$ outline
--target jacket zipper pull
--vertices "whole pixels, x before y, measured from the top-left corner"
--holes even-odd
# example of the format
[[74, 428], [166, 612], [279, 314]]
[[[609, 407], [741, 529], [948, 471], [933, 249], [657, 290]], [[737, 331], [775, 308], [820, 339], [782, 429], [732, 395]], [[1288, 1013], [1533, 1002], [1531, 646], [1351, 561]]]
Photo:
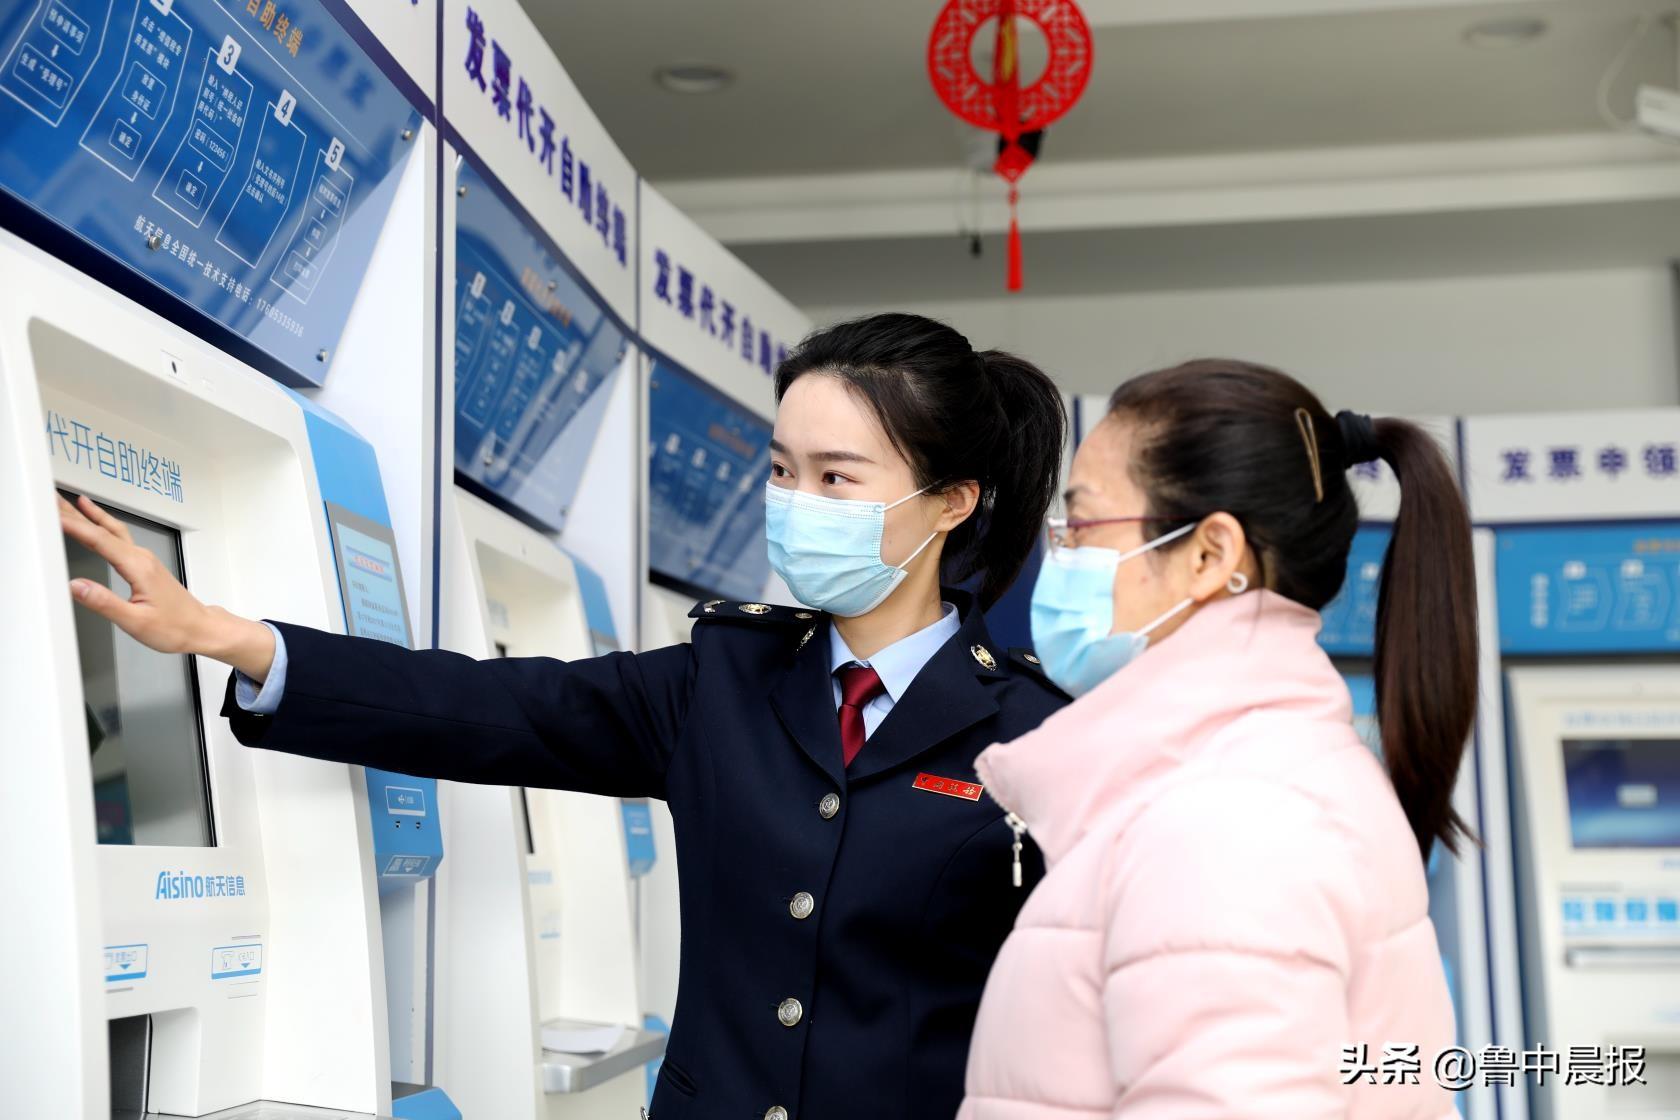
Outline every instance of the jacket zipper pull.
[[1021, 858], [1023, 846], [1022, 838], [1026, 830], [1025, 822], [1013, 812], [1007, 812], [1005, 822], [1013, 833], [1012, 854], [1012, 881], [1015, 888], [1023, 888], [1023, 872]]

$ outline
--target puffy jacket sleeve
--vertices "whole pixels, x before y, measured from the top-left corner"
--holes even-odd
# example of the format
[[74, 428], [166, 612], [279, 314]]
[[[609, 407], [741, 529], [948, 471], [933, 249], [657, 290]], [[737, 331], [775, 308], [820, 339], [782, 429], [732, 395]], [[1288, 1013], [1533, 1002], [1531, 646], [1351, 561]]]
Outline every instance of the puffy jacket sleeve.
[[1303, 795], [1263, 781], [1214, 777], [1192, 782], [1165, 794], [1133, 822], [1108, 871], [1108, 920], [1104, 948], [1104, 1009], [1110, 1058], [1120, 1093], [1113, 1114], [1126, 1120], [1310, 1120], [1345, 1117], [1350, 1098], [1339, 1074], [1342, 1047], [1350, 1043], [1347, 1006], [1351, 923], [1359, 890], [1347, 844], [1331, 832], [1327, 817]]
[[412, 650], [388, 643], [277, 623], [288, 650], [287, 683], [278, 709], [271, 717], [243, 710], [237, 703], [231, 676], [222, 710], [242, 744], [328, 760], [372, 766], [401, 773], [466, 782], [549, 787], [616, 796], [665, 797], [665, 777], [693, 692], [694, 664], [691, 646], [681, 645], [642, 654], [617, 653], [568, 663], [546, 658], [512, 658], [480, 661], [448, 651]]

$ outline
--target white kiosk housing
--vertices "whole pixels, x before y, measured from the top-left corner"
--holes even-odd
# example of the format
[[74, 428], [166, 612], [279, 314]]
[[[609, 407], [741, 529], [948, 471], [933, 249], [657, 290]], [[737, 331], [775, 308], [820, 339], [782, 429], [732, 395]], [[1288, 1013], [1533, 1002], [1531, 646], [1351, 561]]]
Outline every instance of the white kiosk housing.
[[[663, 1052], [663, 1037], [643, 1032], [630, 878], [618, 799], [555, 790], [445, 784], [446, 858], [439, 876], [439, 1073], [467, 1114], [515, 1118], [611, 1118], [634, 1115], [647, 1097], [640, 1069]], [[595, 652], [573, 562], [550, 538], [458, 488], [446, 524], [444, 646], [472, 656], [584, 658]], [[546, 1046], [567, 1046], [582, 1052], [566, 1053]]]
[[1680, 409], [1633, 413], [1481, 418], [1465, 421], [1466, 473], [1473, 514], [1496, 537], [1497, 622], [1489, 628], [1498, 641], [1515, 827], [1527, 1046], [1558, 1050], [1560, 1073], [1528, 1080], [1535, 1116], [1543, 1120], [1591, 1120], [1619, 1115], [1680, 1116], [1680, 476], [1674, 464]]
[[302, 411], [267, 379], [9, 235], [0, 234], [0, 373], [6, 434], [0, 445], [10, 544], [0, 561], [1, 582], [35, 589], [46, 601], [6, 634], [9, 648], [35, 651], [1, 673], [6, 711], [45, 709], [55, 716], [55, 735], [30, 744], [31, 764], [7, 772], [48, 815], [63, 812], [71, 827], [44, 830], [81, 876], [54, 889], [49, 918], [82, 951], [103, 945], [100, 984], [90, 1008], [87, 975], [44, 969], [8, 977], [8, 999], [23, 1007], [73, 1006], [102, 1018], [45, 1040], [55, 1047], [73, 1042], [79, 1053], [39, 1055], [66, 1104], [42, 1101], [42, 1086], [23, 1085], [24, 1115], [104, 1115], [113, 1107], [197, 1117], [259, 1099], [388, 1114], [391, 1098], [380, 927], [360, 770], [240, 747], [217, 714], [226, 677], [217, 665], [153, 653], [72, 605], [62, 590], [72, 575], [116, 582], [104, 562], [61, 539], [52, 490], [89, 495], [117, 514], [203, 598], [243, 612], [278, 616], [326, 629], [341, 629], [337, 579]]
[[[442, 646], [478, 658], [543, 656], [572, 661], [595, 653], [577, 572], [558, 541], [573, 528], [615, 590], [626, 623], [631, 610], [638, 511], [634, 503], [635, 413], [629, 390], [637, 360], [628, 329], [635, 319], [636, 175], [516, 2], [489, 0], [474, 6], [483, 36], [522, 44], [519, 78], [546, 116], [564, 124], [565, 158], [538, 159], [463, 67], [444, 67], [445, 109], [454, 135], [470, 139], [471, 151], [446, 147], [443, 261], [444, 401], [439, 640]], [[619, 800], [566, 792], [444, 783], [448, 854], [438, 878], [437, 1069], [466, 1115], [525, 1120], [634, 1117], [648, 1101], [643, 1067], [664, 1052], [662, 1036], [644, 1035], [630, 873]], [[458, 15], [444, 20], [443, 51], [464, 56], [473, 49], [470, 26]], [[606, 450], [601, 485], [583, 485]]]

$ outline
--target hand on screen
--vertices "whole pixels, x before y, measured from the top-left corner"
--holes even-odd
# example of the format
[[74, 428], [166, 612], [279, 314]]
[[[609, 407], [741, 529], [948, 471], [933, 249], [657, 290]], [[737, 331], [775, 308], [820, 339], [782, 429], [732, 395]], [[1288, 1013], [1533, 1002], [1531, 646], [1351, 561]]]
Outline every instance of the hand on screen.
[[60, 495], [59, 512], [63, 534], [103, 559], [130, 588], [128, 598], [94, 580], [79, 578], [69, 582], [74, 600], [106, 619], [143, 644], [161, 653], [201, 653], [228, 663], [260, 681], [265, 678], [273, 658], [273, 638], [267, 627], [198, 601], [153, 552], [135, 543], [127, 526], [84, 495], [74, 505]]

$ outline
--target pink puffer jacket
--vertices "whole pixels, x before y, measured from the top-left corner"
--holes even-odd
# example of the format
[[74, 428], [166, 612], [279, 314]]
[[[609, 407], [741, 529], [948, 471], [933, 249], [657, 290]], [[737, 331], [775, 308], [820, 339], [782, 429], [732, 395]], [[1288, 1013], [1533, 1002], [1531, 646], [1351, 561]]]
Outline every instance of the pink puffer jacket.
[[[1219, 1118], [1438, 1120], [1455, 1115], [1451, 1098], [1431, 1076], [1434, 1056], [1453, 1041], [1452, 1009], [1427, 908], [1427, 888], [1416, 842], [1384, 771], [1352, 729], [1349, 691], [1316, 641], [1318, 614], [1264, 590], [1210, 603], [1138, 660], [1023, 738], [985, 751], [976, 764], [988, 794], [1023, 818], [1046, 858], [1049, 872], [1025, 905], [990, 974], [975, 1030], [960, 1120], [1213, 1120]], [[1418, 1044], [1418, 1084], [1342, 1084], [1343, 1047], [1362, 1043], [1378, 1065], [1388, 1043]]]

